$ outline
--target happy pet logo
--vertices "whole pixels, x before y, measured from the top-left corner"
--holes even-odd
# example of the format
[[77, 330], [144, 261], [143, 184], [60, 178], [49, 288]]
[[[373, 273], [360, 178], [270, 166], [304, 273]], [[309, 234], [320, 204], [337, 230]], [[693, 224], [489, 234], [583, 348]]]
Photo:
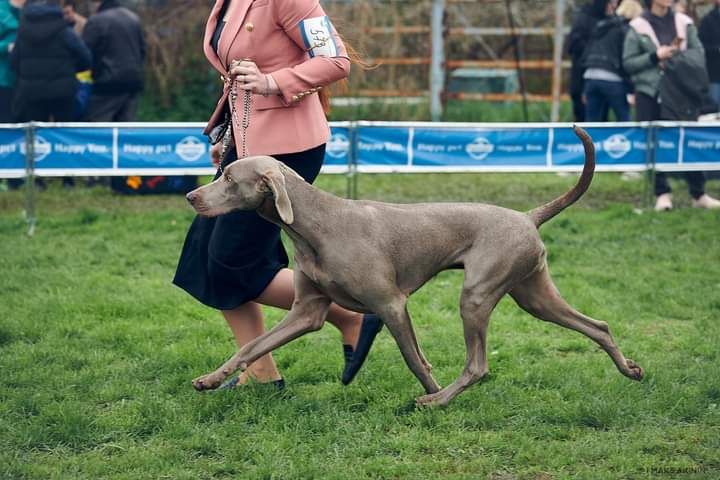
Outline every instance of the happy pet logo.
[[350, 146], [349, 138], [345, 134], [341, 133], [334, 133], [330, 138], [327, 144], [327, 153], [330, 157], [335, 158], [341, 158], [347, 156]]
[[[38, 162], [42, 160], [52, 153], [52, 144], [45, 139], [39, 135], [35, 135], [34, 145], [35, 162]], [[26, 155], [26, 144], [22, 143], [20, 146], [20, 150], [23, 155]]]
[[491, 154], [495, 149], [494, 144], [490, 142], [487, 138], [483, 137], [477, 137], [474, 141], [466, 146], [466, 151], [468, 155], [474, 159], [479, 161], [483, 160]]
[[604, 151], [613, 159], [619, 159], [625, 156], [631, 151], [632, 147], [631, 143], [625, 135], [619, 134], [615, 134], [603, 141], [602, 146]]
[[206, 154], [206, 144], [196, 137], [192, 136], [189, 136], [184, 138], [175, 145], [175, 153], [182, 159], [188, 162], [194, 162]]

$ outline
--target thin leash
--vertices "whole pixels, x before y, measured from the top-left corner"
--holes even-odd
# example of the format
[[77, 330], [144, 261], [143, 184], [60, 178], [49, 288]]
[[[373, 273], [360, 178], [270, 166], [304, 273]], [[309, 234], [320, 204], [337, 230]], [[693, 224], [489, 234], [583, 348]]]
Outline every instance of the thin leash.
[[252, 93], [249, 89], [244, 91], [243, 102], [243, 118], [239, 121], [236, 106], [238, 96], [237, 87], [237, 78], [230, 79], [228, 76], [225, 81], [230, 84], [230, 108], [231, 118], [230, 127], [225, 130], [222, 142], [222, 148], [220, 156], [219, 168], [221, 175], [224, 171], [223, 165], [233, 139], [233, 132], [238, 125], [239, 128], [241, 143], [240, 147], [239, 158], [245, 158], [249, 156], [247, 141], [247, 131], [250, 125], [250, 118], [252, 107]]

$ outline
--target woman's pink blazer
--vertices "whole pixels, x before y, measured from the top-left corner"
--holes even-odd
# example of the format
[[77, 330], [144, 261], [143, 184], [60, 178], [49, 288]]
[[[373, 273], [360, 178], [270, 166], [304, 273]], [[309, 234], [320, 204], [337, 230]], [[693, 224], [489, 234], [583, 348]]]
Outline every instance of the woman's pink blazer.
[[[281, 91], [281, 95], [252, 94], [252, 107], [246, 141], [249, 155], [270, 155], [301, 152], [327, 142], [329, 135], [329, 127], [318, 96], [319, 89], [348, 76], [350, 62], [345, 48], [317, 0], [217, 0], [207, 22], [204, 39], [204, 52], [210, 62], [225, 79], [231, 61], [246, 59], [254, 61], [262, 73], [271, 74]], [[216, 54], [210, 43], [217, 24], [220, 11], [224, 1], [231, 2]], [[227, 84], [206, 129], [206, 134], [220, 121], [225, 103], [229, 100], [229, 85]], [[236, 111], [241, 123], [243, 115], [243, 90], [238, 88]], [[235, 123], [234, 138], [239, 151], [241, 143], [241, 129]]]

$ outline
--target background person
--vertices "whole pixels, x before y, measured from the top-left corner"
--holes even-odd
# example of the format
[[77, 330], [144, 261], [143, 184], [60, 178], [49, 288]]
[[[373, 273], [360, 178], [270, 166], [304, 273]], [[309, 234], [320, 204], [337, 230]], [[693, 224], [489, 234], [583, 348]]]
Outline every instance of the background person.
[[605, 5], [604, 17], [598, 21], [591, 35], [583, 57], [586, 109], [586, 122], [599, 122], [607, 120], [607, 112], [612, 108], [616, 121], [625, 122], [630, 120], [630, 109], [627, 96], [630, 91], [629, 81], [623, 68], [622, 62], [624, 38], [628, 29], [628, 23], [626, 19], [614, 14], [618, 4], [617, 0], [606, 0]]
[[129, 122], [135, 120], [139, 95], [144, 85], [144, 77], [143, 66], [146, 54], [146, 45], [139, 17], [116, 0], [105, 0], [93, 3], [96, 13], [89, 18], [83, 30], [83, 39], [93, 55], [92, 71], [93, 87], [85, 115], [85, 120], [93, 122]]
[[571, 30], [567, 39], [567, 51], [571, 58], [570, 86], [569, 86], [573, 109], [574, 121], [579, 122], [586, 122], [586, 109], [584, 97], [584, 77], [585, 69], [583, 62], [585, 51], [593, 31], [597, 22], [605, 16], [607, 0], [592, 0], [579, 8], [574, 15]]
[[[24, 7], [15, 45], [11, 54], [10, 62], [17, 76], [17, 83], [13, 101], [13, 109], [16, 119], [21, 122], [36, 121], [64, 122], [73, 120], [75, 97], [78, 87], [76, 72], [88, 69], [91, 61], [90, 52], [73, 30], [66, 22], [59, 4], [57, 0], [30, 0]], [[63, 184], [70, 187], [74, 184], [72, 177], [63, 177]]]
[[[630, 23], [631, 28], [626, 37], [624, 45], [623, 65], [626, 71], [631, 75], [636, 94], [636, 117], [638, 121], [650, 121], [662, 119], [660, 102], [658, 97], [662, 73], [666, 63], [676, 52], [689, 49], [703, 49], [691, 18], [686, 15], [672, 12], [673, 0], [646, 0], [648, 10]], [[686, 176], [693, 205], [700, 208], [720, 208], [720, 201], [709, 196], [704, 192], [705, 178], [703, 172], [687, 172]], [[666, 174], [662, 172], [656, 172], [655, 189], [656, 200], [655, 209], [661, 211], [672, 209], [671, 189]]]
[[76, 0], [63, 0], [63, 13], [66, 20], [73, 28], [78, 35], [81, 36], [83, 35], [84, 28], [87, 22], [87, 18], [76, 12]]
[[[330, 132], [325, 113], [330, 104], [326, 86], [347, 77], [351, 63], [346, 49], [317, 0], [270, 0], [252, 5], [250, 0], [217, 0], [205, 28], [204, 51], [209, 61], [227, 81], [224, 94], [208, 125], [208, 131], [219, 126], [229, 113], [233, 120], [229, 126], [234, 142], [215, 177], [220, 176], [224, 167], [241, 155], [271, 155], [288, 165], [309, 182], [313, 182], [320, 170]], [[280, 229], [253, 211], [238, 211], [212, 218], [196, 216], [187, 235], [173, 282], [204, 304], [221, 311], [240, 347], [264, 332], [262, 304], [289, 310], [294, 300], [293, 272], [287, 268], [288, 259], [280, 238]], [[342, 380], [346, 384], [350, 382], [364, 361], [371, 344], [382, 324], [377, 316], [360, 314], [332, 305], [327, 319], [341, 331], [346, 362]], [[224, 387], [233, 387], [251, 377], [262, 383], [272, 383], [281, 388], [284, 383], [271, 355], [267, 354], [254, 362], [244, 374], [226, 383]], [[221, 142], [213, 146], [212, 153], [217, 160]], [[245, 92], [251, 92], [249, 104], [245, 102]], [[247, 121], [247, 131], [241, 126]]]
[[14, 73], [10, 66], [10, 54], [14, 45], [19, 22], [20, 10], [24, 6], [25, 0], [0, 0], [0, 123], [9, 123], [13, 122], [12, 108], [12, 100], [15, 77]]
[[720, 110], [720, 0], [715, 0], [715, 6], [701, 21], [699, 29], [699, 37], [705, 49], [707, 68], [711, 83], [710, 88], [711, 95], [719, 110]]

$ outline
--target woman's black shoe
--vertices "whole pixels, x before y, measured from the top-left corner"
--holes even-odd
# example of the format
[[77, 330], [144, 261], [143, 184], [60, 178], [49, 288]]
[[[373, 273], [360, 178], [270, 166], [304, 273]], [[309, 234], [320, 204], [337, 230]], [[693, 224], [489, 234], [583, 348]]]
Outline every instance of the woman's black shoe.
[[346, 362], [341, 381], [345, 385], [351, 383], [355, 376], [362, 366], [366, 359], [375, 338], [382, 328], [383, 324], [381, 319], [376, 314], [364, 314], [357, 345], [353, 352], [352, 346], [347, 345], [343, 345]]

